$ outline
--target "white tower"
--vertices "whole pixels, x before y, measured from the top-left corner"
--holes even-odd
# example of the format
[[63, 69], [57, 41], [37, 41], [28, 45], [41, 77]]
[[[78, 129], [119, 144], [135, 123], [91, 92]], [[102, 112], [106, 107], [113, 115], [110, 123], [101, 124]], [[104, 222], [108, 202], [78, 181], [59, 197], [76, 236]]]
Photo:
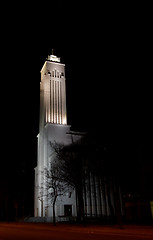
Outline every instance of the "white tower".
[[40, 103], [41, 101], [40, 112], [40, 124], [44, 125], [44, 123], [66, 124], [67, 124], [66, 107], [66, 101], [65, 80], [65, 64], [60, 63], [60, 59], [53, 55], [50, 56], [48, 56], [48, 58], [43, 67], [41, 71], [41, 85], [40, 89], [41, 95]]
[[[40, 95], [40, 115], [39, 124], [38, 145], [38, 149], [37, 166], [35, 169], [35, 201], [34, 203], [35, 217], [52, 217], [52, 207], [49, 207], [48, 201], [46, 197], [42, 197], [40, 200], [39, 191], [39, 187], [43, 185], [44, 177], [43, 172], [45, 168], [49, 168], [49, 165], [52, 159], [52, 151], [51, 147], [50, 142], [54, 142], [59, 143], [66, 145], [72, 143], [71, 137], [69, 133], [71, 127], [67, 125], [66, 102], [66, 98], [65, 75], [65, 64], [60, 63], [60, 58], [53, 55], [49, 55], [42, 68], [41, 72]], [[60, 215], [64, 215], [64, 204], [71, 205], [72, 209], [72, 215], [76, 216], [75, 201], [75, 197], [73, 193], [71, 198], [66, 197], [66, 196], [62, 199], [57, 201], [56, 212], [56, 216]]]

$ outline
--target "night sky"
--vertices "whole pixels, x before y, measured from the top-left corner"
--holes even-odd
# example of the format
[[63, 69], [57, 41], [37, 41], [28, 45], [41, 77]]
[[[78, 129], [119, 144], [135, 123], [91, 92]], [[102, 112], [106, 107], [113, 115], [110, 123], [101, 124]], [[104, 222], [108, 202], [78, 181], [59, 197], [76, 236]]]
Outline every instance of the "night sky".
[[152, 120], [152, 90], [151, 86], [152, 78], [152, 57], [151, 50], [152, 44], [150, 23], [151, 19], [149, 7], [129, 5], [123, 6], [110, 3], [106, 7], [100, 3], [96, 5], [91, 1], [86, 6], [76, 1], [69, 3], [65, 1], [50, 1], [51, 4], [38, 2], [36, 6], [21, 2], [21, 5], [3, 6], [4, 12], [1, 23], [2, 27], [1, 36], [1, 116], [2, 148], [1, 188], [8, 185], [17, 189], [22, 188], [22, 181], [30, 186], [32, 195], [33, 187], [34, 168], [37, 160], [37, 135], [39, 131], [39, 95], [40, 71], [48, 55], [54, 50], [54, 54], [60, 57], [62, 62], [66, 64], [67, 109], [68, 121], [73, 130], [90, 132], [105, 144], [113, 144], [120, 149], [124, 145], [128, 149], [135, 149], [130, 156], [129, 162], [144, 169], [144, 175], [147, 176], [149, 171], [149, 181], [151, 181], [152, 167], [152, 136], [151, 132]]

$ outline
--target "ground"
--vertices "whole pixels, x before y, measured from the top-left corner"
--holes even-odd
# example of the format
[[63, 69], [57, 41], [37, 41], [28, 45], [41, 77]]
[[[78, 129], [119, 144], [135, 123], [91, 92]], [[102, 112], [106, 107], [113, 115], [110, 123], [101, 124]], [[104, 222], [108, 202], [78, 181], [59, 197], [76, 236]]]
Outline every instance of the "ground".
[[57, 224], [55, 227], [51, 224], [28, 223], [0, 223], [0, 240], [30, 240], [34, 239], [41, 240], [49, 240], [47, 239], [54, 240], [82, 240], [86, 239], [90, 240], [112, 240], [110, 239], [117, 240], [134, 240], [153, 239], [153, 226], [124, 225], [124, 229], [119, 229], [118, 226], [85, 226], [87, 227], [76, 225], [69, 225]]

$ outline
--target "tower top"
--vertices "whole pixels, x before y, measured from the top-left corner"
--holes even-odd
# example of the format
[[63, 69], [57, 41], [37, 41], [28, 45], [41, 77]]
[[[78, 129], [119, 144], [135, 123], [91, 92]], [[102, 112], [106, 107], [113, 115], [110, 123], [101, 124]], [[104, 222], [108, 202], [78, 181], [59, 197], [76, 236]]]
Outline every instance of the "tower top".
[[60, 62], [60, 58], [52, 54], [50, 56], [49, 54], [47, 60], [55, 62]]

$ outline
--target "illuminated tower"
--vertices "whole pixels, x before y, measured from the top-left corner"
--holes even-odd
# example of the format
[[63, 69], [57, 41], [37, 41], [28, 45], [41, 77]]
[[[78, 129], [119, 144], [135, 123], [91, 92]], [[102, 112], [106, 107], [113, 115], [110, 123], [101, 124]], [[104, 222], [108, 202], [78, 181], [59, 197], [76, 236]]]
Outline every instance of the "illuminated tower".
[[[59, 58], [54, 55], [50, 55], [45, 62], [41, 70], [40, 95], [40, 109], [39, 128], [38, 141], [37, 162], [37, 166], [35, 169], [35, 198], [34, 202], [35, 214], [34, 212], [35, 217], [53, 217], [52, 208], [49, 204], [45, 192], [45, 182], [44, 169], [49, 169], [50, 164], [53, 158], [54, 149], [52, 148], [50, 143], [55, 143], [60, 144], [67, 145], [72, 143], [72, 138], [70, 134], [68, 134], [70, 131], [70, 127], [67, 123], [66, 104], [65, 69], [65, 64], [61, 63]], [[71, 198], [66, 197], [66, 196], [61, 199], [58, 199], [56, 209], [56, 215], [64, 215], [64, 206], [69, 204], [72, 208], [72, 215], [76, 215], [75, 204], [75, 196], [73, 193]], [[41, 194], [40, 191], [40, 186], [41, 188]]]
[[41, 71], [41, 85], [40, 89], [41, 95], [40, 103], [41, 101], [40, 110], [40, 114], [41, 118], [40, 120], [40, 124], [44, 125], [44, 123], [66, 124], [67, 124], [66, 107], [66, 101], [65, 80], [65, 64], [60, 63], [60, 58], [57, 57], [53, 55], [50, 55], [44, 65]]

